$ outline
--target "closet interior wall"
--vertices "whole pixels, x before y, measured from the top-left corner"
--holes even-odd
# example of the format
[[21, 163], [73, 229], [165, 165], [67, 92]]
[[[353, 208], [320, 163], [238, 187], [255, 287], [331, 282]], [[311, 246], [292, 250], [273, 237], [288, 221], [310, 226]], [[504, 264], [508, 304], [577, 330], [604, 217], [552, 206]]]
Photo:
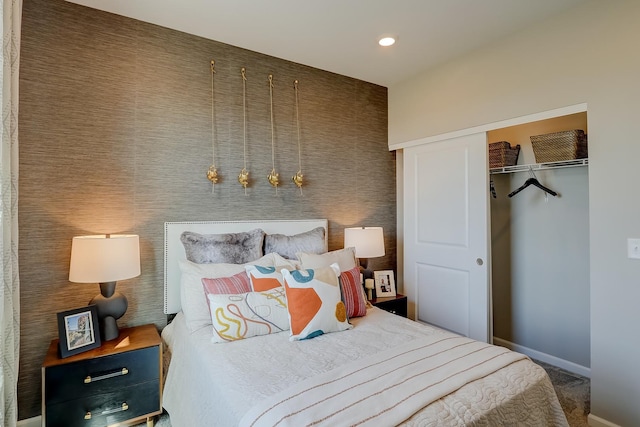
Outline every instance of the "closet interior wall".
[[[590, 355], [589, 211], [588, 166], [534, 171], [536, 177], [542, 184], [558, 193], [558, 197], [549, 196], [534, 186], [530, 186], [511, 198], [506, 195], [522, 185], [531, 176], [529, 172], [491, 174], [497, 197], [491, 199], [491, 245], [494, 342], [523, 352], [531, 356], [584, 375], [589, 375]], [[509, 141], [512, 145], [521, 144], [518, 165], [536, 163], [529, 136], [582, 128], [587, 133], [587, 112], [492, 131], [488, 132], [488, 142]]]

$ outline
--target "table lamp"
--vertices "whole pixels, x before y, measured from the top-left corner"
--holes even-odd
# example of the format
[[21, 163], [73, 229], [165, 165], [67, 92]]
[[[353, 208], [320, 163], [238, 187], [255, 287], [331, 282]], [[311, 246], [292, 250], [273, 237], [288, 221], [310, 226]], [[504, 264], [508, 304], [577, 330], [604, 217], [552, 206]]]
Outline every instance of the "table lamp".
[[360, 265], [363, 271], [363, 279], [373, 278], [373, 271], [368, 269], [368, 262], [369, 258], [380, 257], [385, 255], [384, 239], [382, 227], [354, 227], [344, 229], [344, 247], [355, 247], [355, 256], [359, 259]]
[[100, 294], [93, 298], [89, 304], [96, 304], [102, 340], [107, 341], [118, 338], [119, 334], [117, 320], [125, 314], [128, 304], [126, 297], [120, 293], [116, 291], [116, 281], [132, 278], [140, 275], [139, 235], [110, 235], [77, 236], [73, 238], [69, 274], [69, 281], [77, 283], [99, 283], [100, 289]]

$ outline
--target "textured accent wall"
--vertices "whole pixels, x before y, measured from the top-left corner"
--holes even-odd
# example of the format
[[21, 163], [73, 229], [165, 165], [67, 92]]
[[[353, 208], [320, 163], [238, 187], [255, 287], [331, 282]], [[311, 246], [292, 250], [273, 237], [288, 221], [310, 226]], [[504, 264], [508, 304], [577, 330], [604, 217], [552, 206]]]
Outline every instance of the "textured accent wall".
[[[140, 234], [142, 276], [119, 282], [118, 288], [129, 299], [129, 309], [119, 323], [129, 325], [154, 323], [160, 328], [167, 324], [163, 311], [163, 225], [165, 221], [200, 220], [328, 218], [330, 250], [342, 247], [343, 227], [358, 225], [384, 226], [388, 256], [372, 260], [373, 269], [396, 268], [396, 207], [395, 154], [387, 150], [387, 88], [145, 23], [57, 0], [31, 0], [24, 2], [20, 80], [20, 187], [19, 202], [21, 301], [21, 340], [19, 398], [19, 419], [40, 414], [40, 367], [50, 340], [57, 337], [56, 312], [83, 306], [99, 291], [98, 286], [69, 283], [68, 272], [71, 240], [74, 235], [123, 232]], [[216, 59], [215, 91], [217, 163], [222, 178], [213, 195], [205, 174], [211, 160], [210, 59]], [[247, 68], [248, 168], [254, 180], [246, 195], [235, 179], [243, 165], [242, 66]], [[293, 80], [299, 79], [303, 171], [306, 181], [302, 197], [290, 179], [298, 167]], [[271, 168], [271, 140], [268, 75], [273, 73], [276, 164], [283, 183], [277, 194], [265, 179]]]

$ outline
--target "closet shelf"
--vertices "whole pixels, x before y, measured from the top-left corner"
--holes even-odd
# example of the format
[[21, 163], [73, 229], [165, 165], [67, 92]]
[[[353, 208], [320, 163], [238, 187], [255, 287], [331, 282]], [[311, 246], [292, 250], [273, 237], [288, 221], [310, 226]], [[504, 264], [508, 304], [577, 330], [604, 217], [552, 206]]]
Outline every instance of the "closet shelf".
[[521, 172], [541, 170], [555, 169], [571, 167], [588, 166], [588, 158], [583, 159], [578, 159], [534, 164], [522, 165], [508, 166], [497, 168], [490, 168], [490, 174], [497, 174]]

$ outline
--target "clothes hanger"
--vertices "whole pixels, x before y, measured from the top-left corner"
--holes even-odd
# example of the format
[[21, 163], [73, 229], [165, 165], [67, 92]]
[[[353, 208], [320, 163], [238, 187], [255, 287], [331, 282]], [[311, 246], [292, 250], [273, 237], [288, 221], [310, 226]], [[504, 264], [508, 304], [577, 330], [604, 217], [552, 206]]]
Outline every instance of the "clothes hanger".
[[531, 185], [533, 185], [539, 188], [544, 191], [544, 192], [553, 196], [557, 196], [556, 192], [541, 184], [537, 179], [531, 167], [529, 167], [529, 171], [532, 176], [526, 180], [524, 184], [517, 189], [510, 193], [508, 196], [510, 198], [514, 196], [523, 190]]
[[497, 196], [493, 179], [493, 177], [490, 177], [490, 191], [493, 198], [497, 198]]

